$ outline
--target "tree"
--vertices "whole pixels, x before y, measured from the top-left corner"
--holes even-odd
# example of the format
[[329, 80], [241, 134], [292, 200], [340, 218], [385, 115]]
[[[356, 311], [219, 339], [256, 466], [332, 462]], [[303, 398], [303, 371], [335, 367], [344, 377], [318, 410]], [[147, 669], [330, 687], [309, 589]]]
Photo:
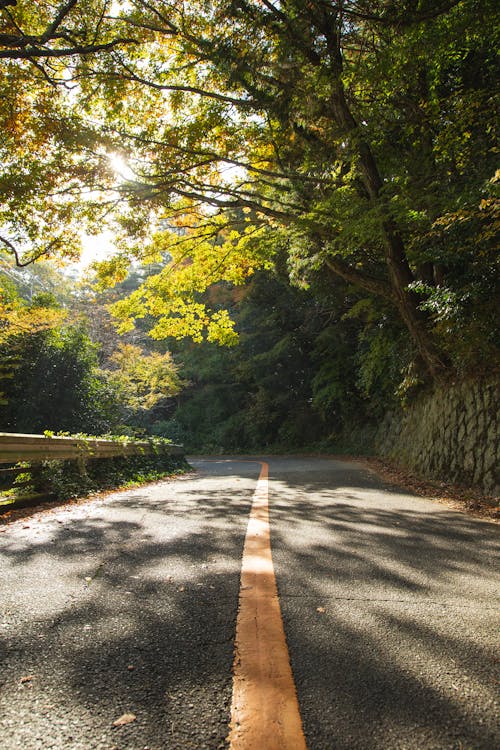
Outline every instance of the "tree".
[[13, 337], [57, 327], [65, 321], [66, 313], [57, 302], [54, 296], [49, 292], [39, 290], [33, 294], [33, 284], [28, 281], [26, 289], [26, 279], [16, 274], [2, 270], [0, 264], [0, 344], [6, 344]]
[[5, 344], [0, 344], [1, 362], [10, 362], [14, 376], [3, 381], [5, 402], [0, 413], [0, 425], [2, 430], [18, 432], [36, 433], [48, 430], [98, 434], [109, 431], [110, 423], [117, 400], [95, 375], [96, 359], [95, 348], [83, 330], [69, 325], [58, 329], [49, 329], [34, 331], [11, 337]]
[[[401, 326], [388, 306], [356, 291], [340, 279], [334, 284], [318, 275], [311, 289], [299, 289], [290, 285], [282, 259], [273, 273], [258, 271], [245, 286], [237, 290], [219, 285], [217, 299], [231, 310], [239, 337], [239, 346], [228, 349], [206, 341], [199, 344], [184, 340], [172, 345], [176, 360], [183, 362], [183, 372], [189, 381], [171, 415], [152, 424], [153, 431], [182, 442], [193, 451], [223, 451], [315, 447], [360, 448], [360, 429], [368, 424], [367, 439], [371, 423], [380, 417], [394, 400], [394, 392], [401, 377], [401, 368], [409, 360]], [[210, 289], [212, 299], [216, 290]]]
[[[245, 263], [253, 268], [273, 244], [286, 245], [292, 262], [304, 267], [320, 267], [390, 301], [398, 309], [425, 369], [435, 378], [449, 364], [435, 334], [433, 316], [426, 302], [435, 290], [447, 284], [447, 268], [432, 245], [417, 241], [456, 209], [478, 212], [485, 184], [494, 171], [493, 101], [489, 91], [494, 79], [494, 45], [490, 35], [495, 9], [491, 2], [398, 3], [386, 2], [259, 2], [241, 0], [213, 5], [136, 2], [132, 23], [157, 31], [157, 48], [135, 64], [124, 52], [116, 55], [118, 77], [129, 83], [131, 96], [139, 90], [167, 115], [151, 121], [113, 122], [128, 144], [136, 176], [121, 188], [134, 200], [154, 205], [174, 231], [158, 234], [160, 246], [183, 249], [164, 279], [150, 280], [128, 305], [119, 306], [118, 313], [133, 319], [149, 312], [161, 317], [154, 333], [172, 333], [171, 320], [188, 320], [204, 277], [213, 280], [213, 267], [207, 261], [206, 236], [212, 237], [221, 278], [226, 278], [227, 258], [244, 272]], [[172, 289], [189, 301], [191, 308], [171, 305]], [[196, 278], [190, 285], [173, 281], [174, 274]], [[206, 310], [202, 307], [194, 319], [203, 327]], [[234, 220], [234, 210], [248, 211], [244, 219]], [[209, 216], [198, 208], [201, 203], [212, 206]], [[231, 167], [231, 180], [223, 177]]]
[[111, 369], [101, 371], [108, 381], [114, 388], [122, 405], [136, 412], [142, 409], [151, 409], [160, 401], [177, 395], [181, 390], [182, 382], [178, 374], [179, 369], [174, 362], [170, 351], [163, 354], [157, 352], [145, 353], [140, 347], [130, 344], [120, 343], [110, 358], [109, 364]]
[[[86, 143], [100, 142], [128, 157], [128, 169], [114, 186], [108, 202], [127, 198], [128, 206], [116, 220], [138, 243], [125, 242], [126, 257], [169, 252], [173, 263], [116, 308], [125, 329], [140, 317], [155, 316], [154, 337], [191, 334], [231, 342], [235, 340], [228, 315], [201, 302], [199, 297], [217, 279], [240, 285], [279, 250], [286, 249], [293, 274], [305, 283], [318, 268], [383, 298], [396, 308], [409, 333], [424, 371], [437, 378], [450, 364], [434, 302], [452, 292], [457, 305], [468, 282], [467, 272], [461, 274], [449, 233], [443, 231], [439, 248], [433, 240], [444, 223], [462, 225], [463, 216], [491, 225], [493, 212], [480, 207], [492, 199], [484, 192], [495, 169], [494, 98], [497, 8], [491, 0], [394, 1], [300, 0], [221, 0], [215, 4], [136, 0], [101, 18], [129, 31], [140, 44], [124, 44], [77, 61], [83, 72], [72, 95], [91, 124], [80, 119], [69, 132], [84, 132]], [[68, 147], [81, 172], [69, 186], [58, 178], [49, 194], [72, 194], [78, 185], [98, 183], [102, 194], [113, 186], [102, 152], [90, 151], [89, 164], [77, 159], [82, 147], [78, 137]], [[481, 232], [480, 265], [491, 279], [492, 231]], [[107, 266], [110, 278], [123, 278], [125, 261], [117, 259]], [[21, 198], [35, 201], [36, 190], [29, 188]], [[88, 214], [89, 204], [79, 203], [80, 215]], [[151, 219], [159, 230], [151, 243]], [[447, 327], [454, 327], [460, 315], [448, 318]], [[70, 161], [70, 175], [77, 165]]]
[[[0, 401], [4, 408], [0, 414], [0, 429], [36, 432], [55, 430], [100, 433], [148, 427], [146, 417], [153, 408], [157, 409], [178, 393], [183, 385], [170, 353], [145, 352], [137, 346], [119, 342], [117, 334], [95, 336], [97, 325], [95, 320], [89, 321], [86, 312], [96, 310], [100, 328], [106, 327], [106, 320], [101, 313], [106, 311], [94, 300], [85, 304], [85, 289], [73, 287], [69, 280], [50, 268], [50, 264], [39, 264], [31, 267], [0, 272]], [[98, 367], [99, 359], [104, 366]]]
[[27, 3], [22, 0], [0, 0], [3, 25], [0, 35], [0, 60], [26, 60], [45, 76], [46, 80], [58, 82], [61, 69], [56, 67], [44, 66], [44, 62], [63, 58], [70, 61], [73, 66], [87, 56], [110, 51], [116, 48], [136, 42], [134, 39], [120, 35], [120, 30], [115, 21], [110, 15], [113, 4], [107, 0], [66, 0], [66, 2]]
[[110, 187], [112, 174], [106, 149], [113, 150], [111, 143], [94, 123], [83, 117], [83, 88], [80, 81], [91, 80], [96, 58], [103, 67], [113, 50], [136, 43], [130, 36], [124, 36], [122, 22], [110, 16], [112, 3], [108, 0], [73, 0], [34, 3], [27, 0], [2, 3], [0, 7], [0, 201], [0, 247], [11, 256], [17, 266], [25, 266], [42, 257], [74, 259], [80, 251], [82, 228], [99, 231], [106, 208], [99, 192], [100, 186]]

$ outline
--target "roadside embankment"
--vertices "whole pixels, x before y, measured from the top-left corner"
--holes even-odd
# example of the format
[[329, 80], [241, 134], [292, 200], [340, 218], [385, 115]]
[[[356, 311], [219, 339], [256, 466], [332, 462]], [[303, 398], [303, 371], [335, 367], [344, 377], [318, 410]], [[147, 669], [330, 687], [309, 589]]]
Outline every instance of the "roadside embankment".
[[430, 392], [423, 393], [412, 401], [407, 407], [388, 413], [379, 427], [375, 440], [375, 454], [389, 460], [424, 477], [449, 481], [478, 488], [488, 495], [494, 495], [500, 493], [500, 478], [498, 474], [500, 463], [500, 447], [498, 421], [500, 402], [500, 391], [498, 378], [484, 381], [473, 381], [437, 386]]

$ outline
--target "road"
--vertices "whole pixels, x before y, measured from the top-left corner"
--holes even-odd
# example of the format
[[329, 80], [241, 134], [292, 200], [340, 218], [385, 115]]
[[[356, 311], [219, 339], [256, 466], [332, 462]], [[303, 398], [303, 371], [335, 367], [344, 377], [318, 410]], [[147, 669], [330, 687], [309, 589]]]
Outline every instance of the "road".
[[[44, 512], [0, 528], [0, 747], [4, 750], [113, 750], [215, 750], [226, 747], [231, 706], [233, 655], [244, 539], [261, 464], [249, 459], [192, 459], [196, 474]], [[498, 527], [388, 486], [360, 464], [323, 458], [262, 458], [268, 462], [271, 545], [282, 617], [308, 750], [471, 750], [500, 748], [496, 685], [498, 658]], [[112, 724], [123, 715], [136, 718], [120, 726]]]

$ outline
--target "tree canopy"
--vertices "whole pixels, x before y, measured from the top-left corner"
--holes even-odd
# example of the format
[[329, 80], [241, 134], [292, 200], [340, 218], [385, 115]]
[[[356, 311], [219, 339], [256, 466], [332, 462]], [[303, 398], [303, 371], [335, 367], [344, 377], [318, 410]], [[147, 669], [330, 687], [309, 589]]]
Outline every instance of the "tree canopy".
[[435, 378], [464, 358], [491, 357], [491, 307], [498, 275], [495, 240], [498, 221], [495, 121], [499, 13], [493, 0], [404, 0], [289, 0], [220, 0], [214, 3], [153, 0], [73, 2], [36, 5], [21, 0], [0, 10], [7, 26], [0, 38], [0, 68], [3, 106], [2, 155], [0, 237], [19, 263], [45, 253], [72, 253], [84, 220], [90, 232], [110, 221], [118, 234], [122, 255], [101, 267], [101, 281], [123, 280], [129, 259], [140, 258], [150, 263], [168, 255], [172, 260], [114, 308], [124, 331], [141, 319], [151, 320], [153, 337], [193, 335], [228, 344], [235, 340], [229, 313], [204, 294], [216, 281], [242, 285], [254, 272], [285, 252], [291, 276], [299, 284], [309, 286], [317, 275], [336, 277], [393, 306], [407, 329], [420, 369]]

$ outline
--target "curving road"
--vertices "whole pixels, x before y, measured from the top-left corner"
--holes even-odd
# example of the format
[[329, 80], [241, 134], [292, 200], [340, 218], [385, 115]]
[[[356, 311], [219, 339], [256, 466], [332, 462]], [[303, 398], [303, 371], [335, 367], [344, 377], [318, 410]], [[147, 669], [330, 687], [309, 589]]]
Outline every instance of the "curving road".
[[[215, 750], [226, 747], [231, 704], [233, 654], [244, 538], [261, 464], [249, 459], [192, 459], [197, 474], [49, 511], [0, 527], [0, 747], [4, 750], [101, 750]], [[327, 458], [268, 458], [271, 543], [282, 616], [308, 750], [463, 750], [500, 749], [495, 687], [498, 646], [498, 527], [384, 485], [361, 465]], [[112, 726], [124, 714], [128, 723]]]

